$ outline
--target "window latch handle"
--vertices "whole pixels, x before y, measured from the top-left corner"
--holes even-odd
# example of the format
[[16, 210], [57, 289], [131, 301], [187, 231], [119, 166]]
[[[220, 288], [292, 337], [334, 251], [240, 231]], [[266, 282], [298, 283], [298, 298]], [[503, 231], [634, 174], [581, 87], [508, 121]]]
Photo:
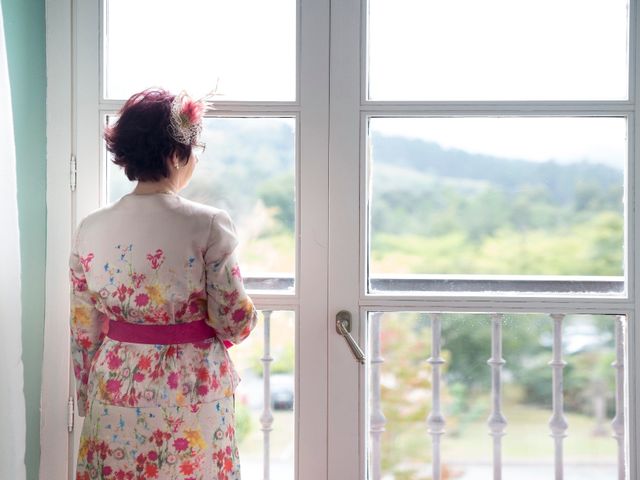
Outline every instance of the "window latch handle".
[[363, 351], [352, 336], [350, 335], [352, 321], [351, 312], [345, 310], [339, 311], [336, 316], [336, 329], [339, 334], [343, 336], [356, 358], [361, 364], [365, 364], [365, 355]]

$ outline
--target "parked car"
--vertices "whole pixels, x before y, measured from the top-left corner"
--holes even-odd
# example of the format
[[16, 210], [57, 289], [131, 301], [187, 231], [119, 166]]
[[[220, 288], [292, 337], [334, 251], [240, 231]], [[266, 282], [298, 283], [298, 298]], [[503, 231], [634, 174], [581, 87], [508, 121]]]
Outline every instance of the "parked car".
[[[263, 409], [264, 387], [263, 378], [256, 375], [252, 370], [246, 370], [241, 373], [241, 381], [236, 392], [236, 400], [246, 405], [253, 411], [259, 411]], [[271, 409], [276, 410], [292, 410], [294, 405], [295, 387], [294, 374], [272, 374], [270, 378]]]
[[294, 404], [295, 388], [294, 375], [290, 374], [273, 374], [270, 378], [271, 397], [272, 407], [275, 410], [293, 410]]

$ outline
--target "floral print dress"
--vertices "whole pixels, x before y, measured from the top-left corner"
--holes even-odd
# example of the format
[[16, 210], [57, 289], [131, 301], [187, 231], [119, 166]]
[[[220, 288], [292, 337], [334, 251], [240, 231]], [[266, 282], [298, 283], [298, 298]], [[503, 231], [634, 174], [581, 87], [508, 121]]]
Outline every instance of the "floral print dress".
[[[78, 411], [84, 418], [78, 455], [76, 479], [133, 479], [234, 480], [240, 478], [239, 458], [235, 440], [233, 394], [239, 379], [225, 346], [241, 342], [256, 325], [257, 314], [251, 299], [246, 295], [234, 250], [237, 244], [234, 225], [226, 212], [188, 200], [169, 192], [143, 195], [128, 194], [112, 205], [101, 209], [86, 217], [76, 229], [70, 259], [71, 302], [70, 307], [71, 352], [75, 376]], [[172, 325], [205, 320], [214, 330], [215, 338], [191, 343], [148, 344], [117, 341], [108, 336], [108, 326], [111, 321], [150, 325]]]

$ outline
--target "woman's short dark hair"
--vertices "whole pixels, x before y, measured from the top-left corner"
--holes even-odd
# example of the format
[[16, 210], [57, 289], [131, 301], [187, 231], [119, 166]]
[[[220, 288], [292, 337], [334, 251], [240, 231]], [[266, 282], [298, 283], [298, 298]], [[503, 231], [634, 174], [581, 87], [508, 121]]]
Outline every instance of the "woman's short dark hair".
[[170, 123], [171, 105], [175, 95], [165, 90], [157, 88], [151, 88], [135, 94], [128, 99], [119, 112], [117, 121], [111, 126], [106, 127], [104, 135], [107, 150], [113, 154], [113, 162], [124, 168], [125, 173], [129, 180], [148, 181], [158, 181], [169, 177], [168, 159], [175, 153], [180, 161], [187, 163], [191, 155], [192, 147], [178, 142], [170, 135], [168, 127]]

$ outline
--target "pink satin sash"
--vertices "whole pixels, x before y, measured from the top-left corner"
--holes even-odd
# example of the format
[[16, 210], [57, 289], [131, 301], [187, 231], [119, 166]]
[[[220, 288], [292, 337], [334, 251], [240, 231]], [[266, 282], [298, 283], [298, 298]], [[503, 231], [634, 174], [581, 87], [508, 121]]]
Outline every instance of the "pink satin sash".
[[215, 330], [203, 320], [180, 324], [158, 325], [137, 324], [121, 321], [114, 321], [110, 320], [108, 328], [107, 336], [112, 339], [124, 342], [144, 344], [159, 344], [166, 345], [171, 344], [194, 343], [206, 340], [215, 337]]

